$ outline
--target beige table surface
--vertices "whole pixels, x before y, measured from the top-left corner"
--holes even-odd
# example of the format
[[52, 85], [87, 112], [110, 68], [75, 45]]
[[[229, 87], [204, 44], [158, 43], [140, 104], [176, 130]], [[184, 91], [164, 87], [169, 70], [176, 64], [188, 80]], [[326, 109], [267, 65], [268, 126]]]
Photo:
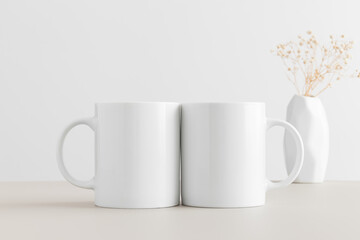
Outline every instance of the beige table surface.
[[235, 209], [212, 209], [184, 207], [177, 207], [161, 209], [138, 210], [130, 209], [108, 209], [95, 207], [93, 203], [94, 195], [93, 191], [77, 188], [65, 182], [1, 182], [0, 187], [0, 240], [21, 239], [51, 240], [58, 239], [83, 239], [88, 240], [97, 239], [101, 240], [114, 239], [154, 239], [158, 240], [187, 239], [272, 239], [276, 240], [309, 239], [360, 239], [360, 182], [327, 182], [323, 184], [294, 184], [289, 187], [268, 192], [266, 205], [262, 207]]

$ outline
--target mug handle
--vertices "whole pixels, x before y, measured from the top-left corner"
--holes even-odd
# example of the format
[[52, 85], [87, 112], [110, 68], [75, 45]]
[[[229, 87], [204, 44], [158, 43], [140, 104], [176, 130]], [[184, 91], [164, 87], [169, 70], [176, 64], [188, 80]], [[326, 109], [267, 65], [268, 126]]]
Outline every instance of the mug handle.
[[62, 174], [64, 178], [72, 184], [79, 187], [89, 189], [94, 189], [94, 177], [90, 180], [86, 181], [82, 181], [78, 180], [72, 176], [70, 174], [65, 166], [63, 159], [63, 147], [64, 141], [67, 135], [70, 131], [73, 128], [79, 125], [85, 125], [89, 126], [94, 132], [96, 129], [96, 119], [94, 118], [86, 118], [84, 119], [80, 119], [69, 124], [64, 130], [58, 142], [57, 147], [57, 161], [59, 169]]
[[299, 173], [302, 167], [304, 159], [304, 148], [302, 139], [299, 133], [295, 127], [289, 123], [285, 121], [273, 119], [267, 119], [267, 130], [275, 126], [281, 126], [285, 128], [285, 130], [289, 131], [295, 142], [296, 148], [297, 149], [296, 154], [296, 159], [294, 167], [291, 172], [287, 178], [279, 182], [275, 182], [268, 180], [267, 181], [267, 190], [273, 189], [276, 188], [288, 186], [290, 184], [295, 180]]

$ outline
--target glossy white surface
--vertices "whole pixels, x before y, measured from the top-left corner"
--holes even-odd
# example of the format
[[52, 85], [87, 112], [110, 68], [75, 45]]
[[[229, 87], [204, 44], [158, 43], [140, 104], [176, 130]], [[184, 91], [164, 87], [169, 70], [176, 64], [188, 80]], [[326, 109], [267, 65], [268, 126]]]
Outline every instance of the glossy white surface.
[[[299, 175], [295, 181], [297, 182], [312, 183], [318, 183], [323, 182], [325, 178], [329, 155], [329, 127], [325, 110], [319, 98], [306, 97], [295, 95], [290, 102], [287, 109], [287, 121], [294, 125], [299, 132], [303, 140], [305, 153], [304, 158], [304, 163]], [[293, 158], [296, 148], [293, 140], [289, 134], [285, 133], [284, 141], [286, 165], [288, 172], [291, 171], [294, 165], [294, 160]]]
[[78, 189], [65, 182], [0, 182], [0, 220], [1, 228], [0, 235], [1, 239], [8, 240], [64, 240], [68, 239], [85, 240], [182, 240], [316, 240], [359, 240], [360, 232], [359, 224], [360, 208], [360, 182], [326, 182], [322, 184], [292, 184], [288, 187], [268, 192], [266, 206], [253, 208], [225, 209], [195, 208], [182, 206], [158, 209], [109, 209], [96, 207], [93, 203], [94, 193], [83, 189]]
[[[182, 136], [181, 140], [182, 152], [182, 200], [184, 205], [204, 207], [242, 207], [259, 206], [265, 204], [265, 194], [267, 189], [285, 186], [289, 185], [296, 177], [301, 167], [303, 159], [303, 148], [301, 139], [296, 129], [284, 121], [267, 119], [265, 115], [265, 103], [188, 103], [182, 105]], [[265, 166], [265, 145], [266, 129], [276, 125], [283, 126], [292, 134], [297, 144], [298, 150], [296, 157], [296, 166], [288, 178], [278, 183], [273, 183], [266, 179]]]
[[[95, 202], [97, 206], [117, 208], [153, 208], [174, 206], [179, 203], [179, 195], [180, 149], [180, 104], [176, 103], [96, 103], [95, 117], [74, 122], [67, 127], [60, 139], [58, 150], [58, 162], [60, 170], [65, 178], [74, 185], [85, 188], [91, 188], [95, 190]], [[63, 142], [69, 130], [78, 124], [85, 124], [91, 127], [95, 132], [96, 165], [94, 179], [89, 181], [80, 181], [71, 176], [64, 165], [62, 157]]]

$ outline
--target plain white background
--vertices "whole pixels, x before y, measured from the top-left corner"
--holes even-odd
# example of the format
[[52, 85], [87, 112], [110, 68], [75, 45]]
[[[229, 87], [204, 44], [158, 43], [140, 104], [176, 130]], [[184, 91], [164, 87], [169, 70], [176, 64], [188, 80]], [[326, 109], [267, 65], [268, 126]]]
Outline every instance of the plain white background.
[[[121, 101], [263, 101], [267, 103], [267, 113], [269, 117], [284, 118], [287, 104], [296, 90], [285, 78], [280, 60], [270, 54], [270, 50], [278, 43], [290, 40], [310, 29], [322, 40], [327, 40], [329, 34], [342, 34], [355, 41], [354, 62], [360, 66], [359, 1], [331, 0], [151, 0], [102, 1], [86, 0], [1, 0], [0, 8], [0, 180], [62, 180], [56, 164], [55, 147], [58, 136], [65, 125], [74, 119], [94, 115], [94, 102]], [[331, 148], [327, 179], [348, 180], [360, 180], [360, 79], [341, 81], [321, 96], [329, 118], [331, 137]], [[93, 170], [93, 133], [85, 127], [79, 127], [70, 134], [65, 146], [65, 158], [71, 172], [82, 180], [91, 177]], [[286, 176], [282, 148], [282, 130], [274, 129], [268, 133], [268, 175], [275, 180]]]

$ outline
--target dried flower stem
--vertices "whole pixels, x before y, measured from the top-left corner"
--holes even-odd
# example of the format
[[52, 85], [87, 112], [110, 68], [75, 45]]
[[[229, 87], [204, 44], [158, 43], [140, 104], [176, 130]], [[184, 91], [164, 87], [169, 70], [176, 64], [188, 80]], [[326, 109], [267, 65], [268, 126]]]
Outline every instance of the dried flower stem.
[[[320, 45], [311, 31], [307, 31], [306, 37], [298, 36], [298, 42], [291, 41], [284, 44], [279, 44], [272, 52], [280, 57], [286, 69], [286, 75], [289, 81], [295, 86], [296, 90], [299, 95], [316, 97], [330, 87], [331, 87], [334, 79], [338, 80], [345, 77], [360, 77], [359, 71], [357, 70], [352, 74], [347, 74], [348, 67], [348, 63], [351, 57], [350, 52], [353, 46], [353, 41], [344, 41], [344, 35], [341, 35], [340, 39], [336, 39], [330, 34], [330, 44], [326, 45]], [[298, 84], [298, 76], [299, 74], [304, 81], [304, 84], [301, 89]]]

